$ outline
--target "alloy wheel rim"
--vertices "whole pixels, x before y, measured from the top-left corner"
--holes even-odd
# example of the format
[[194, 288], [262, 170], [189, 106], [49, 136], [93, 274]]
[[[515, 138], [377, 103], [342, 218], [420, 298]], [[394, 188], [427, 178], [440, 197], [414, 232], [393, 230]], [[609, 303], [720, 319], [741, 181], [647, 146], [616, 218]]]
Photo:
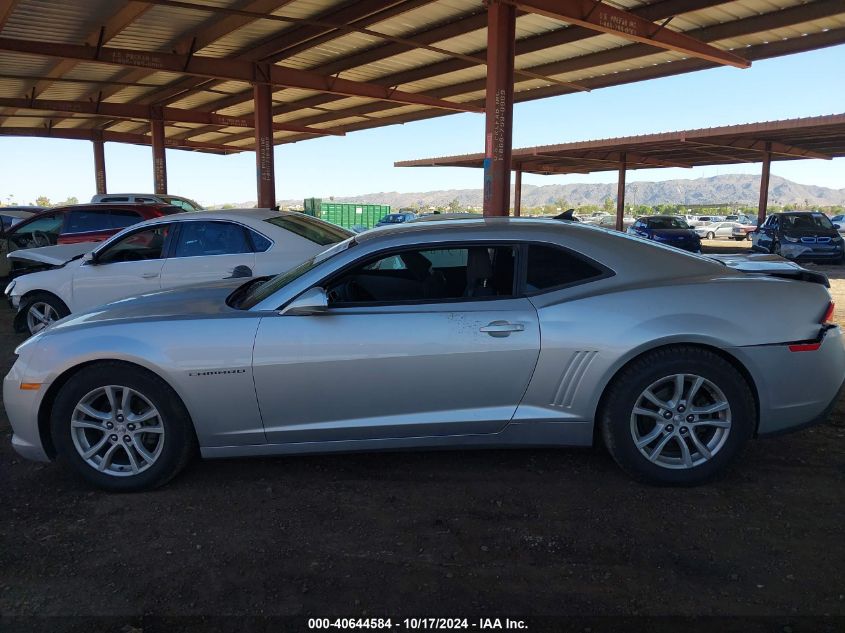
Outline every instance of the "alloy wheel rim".
[[115, 477], [135, 476], [149, 469], [160, 457], [165, 441], [165, 430], [161, 416], [156, 408], [143, 394], [126, 386], [108, 385], [93, 390], [80, 399], [71, 415], [71, 435], [76, 450], [85, 463], [97, 471]]
[[690, 469], [701, 465], [713, 459], [725, 445], [731, 429], [731, 410], [729, 402], [720, 388], [711, 381], [698, 375], [685, 373], [667, 376], [656, 381], [647, 387], [637, 399], [630, 418], [630, 429], [635, 446], [646, 459], [658, 466], [669, 469]]
[[34, 334], [56, 321], [60, 318], [56, 310], [49, 303], [43, 302], [35, 302], [29, 308], [27, 312], [27, 325], [30, 332]]

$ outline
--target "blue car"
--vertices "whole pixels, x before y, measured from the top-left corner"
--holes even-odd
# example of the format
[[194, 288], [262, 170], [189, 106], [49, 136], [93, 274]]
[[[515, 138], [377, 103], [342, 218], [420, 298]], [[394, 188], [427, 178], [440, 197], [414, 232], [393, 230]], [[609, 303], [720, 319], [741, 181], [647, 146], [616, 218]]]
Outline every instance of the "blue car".
[[377, 222], [376, 227], [388, 225], [392, 225], [411, 221], [417, 217], [415, 213], [411, 212], [399, 212], [397, 213], [391, 213], [383, 217]]
[[659, 243], [696, 253], [701, 252], [701, 237], [689, 226], [683, 217], [667, 215], [665, 216], [651, 216], [638, 219], [627, 231], [628, 234], [634, 235], [653, 240]]

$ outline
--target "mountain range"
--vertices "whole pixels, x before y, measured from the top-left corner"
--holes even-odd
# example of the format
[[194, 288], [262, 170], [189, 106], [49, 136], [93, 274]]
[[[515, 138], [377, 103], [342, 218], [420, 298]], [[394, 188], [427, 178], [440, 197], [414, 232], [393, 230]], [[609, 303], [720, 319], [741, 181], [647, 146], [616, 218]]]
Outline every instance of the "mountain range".
[[[632, 204], [656, 205], [663, 204], [754, 204], [758, 202], [760, 177], [752, 175], [737, 175], [731, 174], [705, 178], [654, 182], [630, 182], [626, 188], [626, 202]], [[393, 208], [446, 206], [456, 198], [462, 207], [480, 207], [482, 203], [482, 189], [451, 189], [423, 192], [407, 192], [385, 191], [355, 196], [333, 196], [333, 201], [387, 204]], [[522, 185], [522, 204], [524, 208], [553, 204], [560, 199], [566, 201], [567, 206], [602, 205], [606, 198], [616, 199], [616, 183], [589, 184]], [[769, 203], [773, 205], [796, 204], [804, 206], [828, 206], [845, 205], [845, 188], [837, 189], [796, 183], [773, 175], [770, 182]], [[282, 206], [301, 205], [303, 200], [279, 200]], [[255, 206], [254, 201], [236, 205]], [[327, 193], [323, 193], [323, 201], [329, 200]], [[321, 192], [315, 192], [317, 198]]]

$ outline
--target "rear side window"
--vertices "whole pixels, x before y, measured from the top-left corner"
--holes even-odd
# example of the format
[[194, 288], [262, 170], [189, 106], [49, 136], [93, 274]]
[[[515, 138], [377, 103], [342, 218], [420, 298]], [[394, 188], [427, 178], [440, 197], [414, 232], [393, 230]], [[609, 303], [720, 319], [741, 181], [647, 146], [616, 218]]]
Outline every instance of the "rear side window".
[[120, 202], [128, 202], [130, 201], [128, 197], [117, 197], [111, 196], [113, 197], [105, 197], [100, 199], [99, 202], [109, 202], [113, 203]]
[[110, 212], [111, 224], [111, 228], [118, 229], [122, 229], [137, 223], [143, 219], [139, 213], [130, 210], [112, 209]]
[[170, 215], [178, 213], [182, 213], [186, 210], [177, 206], [170, 205], [168, 206], [164, 206], [159, 208], [160, 213], [163, 215]]
[[265, 221], [278, 227], [289, 231], [310, 241], [324, 246], [337, 243], [350, 237], [353, 233], [327, 223], [315, 220], [303, 215], [286, 215], [269, 218]]
[[85, 232], [107, 230], [111, 228], [108, 211], [104, 209], [81, 209], [68, 212], [64, 232], [69, 234]]
[[566, 251], [554, 247], [538, 245], [528, 245], [526, 289], [529, 293], [551, 289], [581, 282], [604, 275], [604, 271], [598, 267]]
[[255, 252], [265, 252], [271, 247], [272, 243], [269, 239], [258, 233], [248, 228], [248, 232], [254, 248]]

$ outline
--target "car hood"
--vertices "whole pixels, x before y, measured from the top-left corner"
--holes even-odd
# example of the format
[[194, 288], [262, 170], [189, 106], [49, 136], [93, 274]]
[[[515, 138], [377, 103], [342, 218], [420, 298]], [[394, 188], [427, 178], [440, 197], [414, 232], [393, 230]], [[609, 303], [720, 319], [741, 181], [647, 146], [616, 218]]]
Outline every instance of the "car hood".
[[83, 242], [79, 243], [65, 244], [12, 251], [6, 255], [9, 260], [27, 261], [58, 266], [63, 265], [75, 258], [94, 250], [100, 244], [97, 242]]
[[153, 292], [131, 298], [124, 299], [73, 315], [57, 322], [45, 332], [57, 332], [70, 328], [99, 323], [136, 320], [158, 320], [172, 318], [181, 318], [211, 316], [239, 312], [226, 304], [226, 298], [237, 288], [250, 280], [243, 278], [235, 278]]

